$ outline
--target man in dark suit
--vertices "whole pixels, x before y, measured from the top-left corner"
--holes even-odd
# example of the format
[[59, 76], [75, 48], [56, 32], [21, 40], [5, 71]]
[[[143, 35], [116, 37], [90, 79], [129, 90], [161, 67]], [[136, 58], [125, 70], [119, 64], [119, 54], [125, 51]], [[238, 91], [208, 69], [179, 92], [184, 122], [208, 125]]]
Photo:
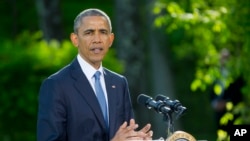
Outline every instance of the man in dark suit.
[[[114, 39], [111, 23], [109, 17], [102, 11], [98, 9], [87, 9], [79, 14], [74, 21], [74, 33], [71, 33], [71, 41], [78, 50], [78, 55], [71, 63], [52, 75], [45, 79], [41, 86], [39, 96], [39, 105], [37, 129], [37, 141], [111, 141], [138, 140], [151, 140], [153, 132], [150, 129], [151, 124], [148, 124], [141, 129], [137, 130], [138, 126], [135, 122], [133, 112], [128, 85], [125, 77], [109, 70], [102, 66], [102, 61], [112, 44]], [[101, 90], [104, 97], [99, 101], [98, 96]], [[100, 78], [97, 79], [96, 72], [100, 73]], [[100, 80], [99, 89], [95, 84]], [[102, 102], [104, 105], [100, 106]]]

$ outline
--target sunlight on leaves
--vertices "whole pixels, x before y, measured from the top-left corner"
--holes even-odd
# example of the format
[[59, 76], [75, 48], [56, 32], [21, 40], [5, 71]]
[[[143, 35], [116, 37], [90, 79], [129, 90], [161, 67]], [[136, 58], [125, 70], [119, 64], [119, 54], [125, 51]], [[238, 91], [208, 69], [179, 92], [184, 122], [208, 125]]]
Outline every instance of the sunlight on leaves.
[[179, 14], [182, 14], [183, 12], [183, 11], [180, 6], [176, 3], [174, 2], [170, 2], [167, 7], [168, 12], [170, 13], [172, 17], [176, 17], [178, 13]]
[[224, 114], [220, 120], [220, 124], [223, 125], [228, 125], [226, 124], [230, 121], [228, 120], [233, 120], [234, 116], [232, 113], [227, 112], [227, 113]]
[[228, 133], [226, 131], [219, 129], [218, 131], [217, 129], [217, 134], [218, 138], [217, 141], [228, 141]]
[[191, 89], [192, 91], [196, 91], [201, 85], [202, 83], [200, 79], [195, 79], [191, 84]]
[[227, 102], [226, 104], [226, 108], [228, 111], [232, 110], [232, 109], [234, 106], [232, 102]]
[[207, 84], [211, 84], [212, 83], [212, 79], [210, 74], [205, 74], [204, 77], [204, 82]]
[[215, 84], [214, 89], [214, 91], [216, 95], [220, 95], [222, 92], [222, 86], [218, 84]]
[[223, 28], [223, 23], [220, 21], [216, 21], [212, 29], [213, 29], [213, 31], [217, 32], [221, 32]]

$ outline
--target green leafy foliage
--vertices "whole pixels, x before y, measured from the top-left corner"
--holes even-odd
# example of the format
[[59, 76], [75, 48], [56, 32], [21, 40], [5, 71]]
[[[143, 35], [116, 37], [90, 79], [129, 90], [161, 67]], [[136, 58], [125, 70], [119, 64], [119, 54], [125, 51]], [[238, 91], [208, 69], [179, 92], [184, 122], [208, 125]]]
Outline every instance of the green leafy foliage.
[[[1, 90], [0, 99], [0, 140], [32, 141], [36, 140], [36, 125], [39, 87], [40, 87], [42, 81], [47, 77], [58, 70], [65, 65], [71, 62], [71, 60], [77, 55], [77, 48], [74, 47], [69, 40], [65, 40], [61, 43], [54, 40], [48, 43], [42, 40], [42, 32], [31, 33], [26, 31], [13, 40], [5, 40], [0, 43], [1, 48], [0, 55], [0, 71], [1, 75], [0, 80], [0, 92]], [[123, 73], [123, 64], [119, 61], [115, 59], [115, 52], [112, 48], [103, 63], [104, 66], [119, 73]]]
[[[248, 106], [250, 105], [250, 78], [249, 74], [250, 70], [250, 62], [249, 58], [250, 54], [250, 19], [246, 17], [250, 17], [250, 2], [242, 0], [239, 1], [233, 0], [228, 1], [224, 0], [216, 1], [198, 0], [183, 1], [177, 0], [157, 0], [152, 11], [156, 17], [154, 23], [156, 27], [164, 27], [169, 39], [169, 46], [174, 54], [174, 59], [179, 60], [190, 59], [195, 61], [195, 68], [194, 79], [189, 88], [193, 91], [207, 91], [215, 80], [221, 79], [227, 86], [241, 75], [246, 82], [245, 86], [242, 90], [244, 94], [244, 101], [239, 106], [233, 105], [233, 109], [228, 111], [227, 115], [223, 119], [224, 123], [232, 118], [231, 114], [236, 112], [242, 115], [235, 124], [249, 124], [250, 122], [245, 119], [250, 119]], [[225, 63], [229, 71], [229, 77], [223, 79], [220, 69], [220, 51], [226, 48], [230, 53], [230, 59]], [[218, 94], [221, 88], [215, 85], [214, 89]], [[220, 136], [218, 140], [222, 140]], [[227, 135], [223, 138], [226, 139]]]

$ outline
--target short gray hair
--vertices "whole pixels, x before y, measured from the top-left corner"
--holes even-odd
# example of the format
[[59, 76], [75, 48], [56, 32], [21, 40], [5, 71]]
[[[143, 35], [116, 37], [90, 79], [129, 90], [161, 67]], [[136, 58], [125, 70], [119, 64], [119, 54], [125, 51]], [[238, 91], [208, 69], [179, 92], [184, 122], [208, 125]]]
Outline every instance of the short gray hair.
[[112, 28], [111, 21], [108, 15], [103, 11], [99, 9], [89, 8], [91, 9], [87, 9], [78, 14], [74, 21], [74, 28], [73, 26], [74, 33], [78, 33], [78, 29], [81, 25], [82, 20], [84, 17], [91, 16], [101, 16], [105, 17], [109, 25], [110, 30], [112, 33]]

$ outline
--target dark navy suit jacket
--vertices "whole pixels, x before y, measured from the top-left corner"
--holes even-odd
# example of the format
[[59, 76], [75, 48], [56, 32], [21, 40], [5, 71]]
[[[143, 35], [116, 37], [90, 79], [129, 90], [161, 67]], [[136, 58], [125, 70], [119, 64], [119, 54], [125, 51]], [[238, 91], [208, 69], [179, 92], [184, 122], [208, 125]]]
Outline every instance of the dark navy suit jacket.
[[37, 141], [108, 141], [113, 137], [120, 126], [125, 121], [129, 122], [130, 119], [134, 116], [127, 82], [126, 78], [109, 70], [104, 68], [104, 76], [108, 98], [109, 110], [109, 130], [105, 129], [105, 124], [99, 104], [94, 92], [86, 77], [82, 71], [76, 57], [73, 62], [56, 73], [45, 79], [41, 86], [39, 96], [39, 104], [37, 128]]

